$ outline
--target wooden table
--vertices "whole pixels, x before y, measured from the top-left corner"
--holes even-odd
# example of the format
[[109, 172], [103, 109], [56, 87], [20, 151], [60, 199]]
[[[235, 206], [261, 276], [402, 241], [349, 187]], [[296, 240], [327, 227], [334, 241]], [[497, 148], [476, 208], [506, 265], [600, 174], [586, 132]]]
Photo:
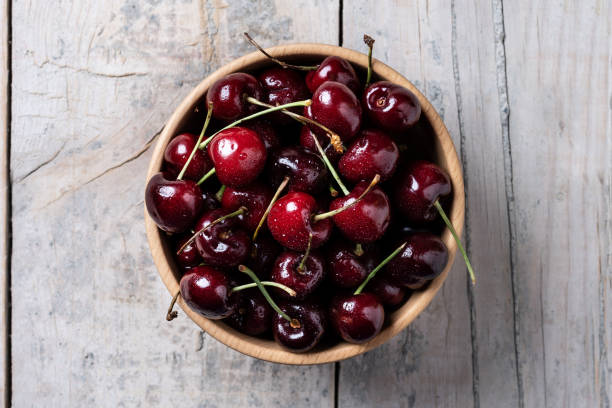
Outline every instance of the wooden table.
[[[202, 407], [609, 407], [612, 394], [612, 249], [612, 6], [606, 0], [376, 1], [312, 1], [130, 0], [94, 1], [0, 0], [2, 188], [7, 199], [1, 201], [3, 266], [1, 327], [6, 340], [1, 358], [4, 399], [15, 406]], [[464, 167], [467, 190], [467, 226], [464, 239], [478, 274], [477, 287], [470, 287], [460, 259], [434, 302], [406, 331], [378, 350], [342, 363], [310, 367], [279, 366], [242, 356], [211, 339], [183, 315], [170, 324], [163, 319], [170, 297], [158, 277], [145, 240], [143, 220], [143, 184], [152, 143], [172, 111], [193, 86], [217, 67], [253, 49], [240, 37], [247, 30], [265, 46], [294, 42], [324, 42], [365, 51], [361, 38], [365, 31], [376, 38], [375, 56], [405, 74], [435, 105], [453, 136]]]

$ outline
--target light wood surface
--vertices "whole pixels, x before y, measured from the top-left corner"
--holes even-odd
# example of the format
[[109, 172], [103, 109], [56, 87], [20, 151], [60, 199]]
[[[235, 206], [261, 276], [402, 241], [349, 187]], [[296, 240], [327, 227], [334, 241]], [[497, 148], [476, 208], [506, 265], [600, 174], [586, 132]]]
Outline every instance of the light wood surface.
[[[52, 6], [41, 0], [13, 1], [10, 19], [1, 14], [0, 29], [12, 31], [10, 144], [12, 201], [11, 282], [11, 399], [13, 406], [103, 406], [270, 407], [335, 406], [358, 407], [609, 407], [612, 394], [612, 300], [612, 192], [611, 41], [612, 10], [609, 2], [596, 0], [528, 0], [479, 2], [430, 0], [364, 2], [336, 1], [236, 1], [204, 0], [164, 1], [132, 0], [57, 2]], [[265, 46], [302, 42], [325, 42], [362, 51], [361, 36], [365, 32], [377, 38], [375, 56], [416, 84], [440, 113], [460, 152], [466, 183], [466, 242], [478, 275], [478, 286], [470, 290], [463, 265], [458, 260], [438, 295], [408, 329], [370, 353], [333, 365], [298, 367], [266, 363], [230, 350], [199, 330], [183, 313], [169, 326], [163, 319], [169, 298], [153, 264], [142, 225], [142, 188], [151, 154], [150, 141], [184, 97], [205, 75], [252, 50], [239, 36], [247, 30]], [[8, 50], [5, 37], [0, 50]]]
[[9, 246], [10, 239], [9, 235], [10, 221], [9, 213], [10, 207], [8, 203], [9, 195], [9, 166], [8, 162], [9, 136], [8, 132], [9, 98], [9, 26], [3, 22], [8, 21], [9, 5], [7, 0], [0, 0], [0, 20], [2, 24], [0, 28], [0, 196], [0, 267], [3, 272], [0, 276], [0, 404], [7, 404], [9, 400], [7, 367], [8, 369], [7, 358], [10, 352], [8, 341], [9, 288], [7, 286], [9, 278]]

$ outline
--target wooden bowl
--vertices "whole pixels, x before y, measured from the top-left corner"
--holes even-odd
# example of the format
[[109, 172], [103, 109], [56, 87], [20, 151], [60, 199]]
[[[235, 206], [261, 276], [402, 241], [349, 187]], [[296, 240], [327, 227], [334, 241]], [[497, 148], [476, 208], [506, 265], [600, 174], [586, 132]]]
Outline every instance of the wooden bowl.
[[[359, 355], [384, 343], [401, 331], [419, 315], [431, 301], [444, 282], [453, 262], [457, 247], [448, 229], [444, 229], [442, 238], [449, 251], [449, 261], [442, 274], [423, 290], [413, 293], [405, 304], [390, 315], [381, 333], [369, 342], [359, 345], [342, 342], [325, 348], [321, 347], [303, 354], [296, 354], [285, 350], [271, 340], [257, 338], [242, 334], [220, 321], [209, 320], [193, 311], [179, 298], [178, 303], [184, 311], [200, 328], [219, 341], [235, 350], [247, 355], [272, 362], [301, 365], [329, 363]], [[429, 122], [435, 141], [434, 161], [448, 172], [452, 181], [453, 193], [449, 216], [459, 235], [463, 229], [465, 207], [462, 171], [453, 143], [443, 122], [428, 100], [407, 79], [385, 64], [374, 59], [373, 70], [378, 77], [406, 87], [416, 94], [422, 106], [422, 121]], [[148, 171], [147, 180], [161, 169], [164, 151], [171, 138], [183, 130], [193, 113], [195, 106], [202, 102], [207, 89], [215, 82], [227, 74], [239, 71], [251, 71], [274, 65], [259, 52], [253, 52], [222, 67], [205, 79], [185, 98], [169, 119], [155, 147]], [[317, 44], [294, 44], [273, 47], [266, 50], [272, 55], [278, 58], [293, 62], [320, 61], [331, 55], [339, 56], [349, 61], [358, 69], [367, 69], [367, 56], [355, 51], [331, 45]], [[162, 280], [172, 296], [179, 290], [180, 273], [173, 260], [173, 248], [167, 245], [164, 234], [150, 218], [145, 208], [146, 232], [153, 257]]]

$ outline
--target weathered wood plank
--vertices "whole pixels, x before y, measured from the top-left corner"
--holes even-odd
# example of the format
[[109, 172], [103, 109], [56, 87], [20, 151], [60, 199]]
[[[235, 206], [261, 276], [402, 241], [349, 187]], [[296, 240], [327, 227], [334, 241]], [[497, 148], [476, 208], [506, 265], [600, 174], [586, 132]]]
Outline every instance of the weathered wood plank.
[[[385, 345], [361, 357], [341, 363], [339, 375], [339, 407], [422, 407], [436, 406], [465, 407], [473, 405], [472, 362], [469, 309], [466, 286], [467, 279], [464, 265], [458, 260], [443, 288], [425, 312], [402, 333]], [[364, 31], [376, 38], [375, 57], [395, 68], [416, 84], [432, 102], [443, 118], [458, 147], [460, 139], [452, 55], [451, 14], [446, 2], [428, 1], [405, 2], [384, 1], [378, 2], [344, 3], [343, 36], [345, 46], [355, 49], [364, 50], [362, 39]]]
[[610, 380], [611, 366], [607, 352], [612, 342], [612, 317], [610, 299], [612, 271], [611, 258], [611, 214], [612, 142], [610, 97], [612, 88], [611, 42], [612, 6], [606, 1], [539, 1], [504, 2], [507, 91], [509, 102], [508, 154], [512, 164], [512, 172], [508, 175], [514, 200], [511, 215], [514, 225], [512, 233], [518, 335], [519, 371], [523, 392], [520, 406], [559, 407], [609, 407], [612, 384]]
[[302, 2], [289, 4], [279, 1], [221, 3], [217, 1], [150, 2], [142, 0], [62, 3], [50, 8], [41, 0], [15, 2], [13, 9], [13, 100], [11, 157], [14, 231], [12, 286], [15, 296], [13, 310], [13, 402], [15, 406], [311, 406], [333, 405], [333, 365], [297, 368], [265, 363], [240, 355], [200, 333], [184, 315], [169, 325], [163, 318], [170, 297], [157, 276], [144, 235], [142, 195], [150, 138], [157, 132], [178, 102], [206, 73], [250, 49], [239, 35], [248, 30], [265, 45], [306, 40], [334, 43], [338, 36], [338, 2]]
[[10, 240], [9, 231], [10, 220], [8, 199], [9, 195], [8, 157], [9, 135], [9, 70], [10, 66], [9, 51], [9, 33], [10, 22], [9, 20], [9, 0], [0, 0], [0, 7], [0, 127], [0, 230], [0, 371], [0, 405], [7, 407], [9, 402], [8, 390], [10, 378], [7, 377], [7, 364], [9, 324], [8, 319], [9, 306], [8, 301], [8, 290], [7, 285], [9, 272], [9, 244]]

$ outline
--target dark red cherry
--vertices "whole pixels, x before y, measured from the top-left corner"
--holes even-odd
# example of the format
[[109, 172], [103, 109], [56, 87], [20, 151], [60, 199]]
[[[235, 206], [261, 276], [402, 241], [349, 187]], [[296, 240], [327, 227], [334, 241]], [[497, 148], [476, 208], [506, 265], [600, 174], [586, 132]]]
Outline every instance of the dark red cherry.
[[204, 211], [210, 211], [221, 207], [220, 203], [217, 199], [215, 193], [214, 193], [207, 191], [202, 191], [202, 197], [204, 204]]
[[[301, 74], [295, 70], [278, 67], [274, 67], [264, 71], [259, 75], [258, 79], [264, 91], [264, 102], [276, 106], [307, 99], [310, 97], [310, 93]], [[286, 125], [292, 123], [292, 119], [280, 112], [275, 112], [270, 115], [271, 120], [280, 125]], [[295, 113], [300, 113], [300, 110], [294, 108]]]
[[235, 312], [226, 319], [228, 324], [240, 332], [253, 336], [258, 336], [270, 330], [274, 312], [266, 300], [257, 288], [254, 288], [235, 292], [232, 296], [236, 305]]
[[[341, 83], [335, 82], [326, 82], [317, 89], [312, 98], [312, 104], [304, 107], [304, 115], [308, 118], [314, 120], [319, 123], [336, 132], [343, 142], [347, 142], [353, 139], [357, 134], [361, 126], [362, 120], [362, 109], [359, 101], [351, 90]], [[315, 126], [311, 126], [311, 130], [318, 135], [324, 136], [325, 132], [320, 128]]]
[[380, 275], [376, 275], [366, 286], [367, 291], [376, 296], [377, 298], [383, 305], [393, 307], [399, 306], [403, 302], [406, 291], [402, 286], [392, 283], [386, 278]]
[[215, 167], [217, 177], [222, 184], [231, 187], [241, 187], [249, 184], [257, 178], [263, 169], [265, 165], [267, 154], [265, 146], [261, 139], [255, 131], [241, 127], [234, 127], [225, 130], [216, 135], [209, 145], [208, 150], [209, 155]]
[[331, 81], [342, 83], [348, 87], [351, 91], [357, 95], [360, 91], [360, 83], [355, 71], [351, 64], [343, 58], [335, 56], [330, 56], [325, 58], [316, 71], [310, 71], [306, 77], [306, 83], [310, 91], [314, 93], [322, 84]]
[[395, 143], [391, 138], [381, 131], [373, 129], [361, 131], [358, 137], [347, 150], [338, 163], [338, 169], [341, 175], [346, 179], [352, 182], [357, 182], [363, 180], [372, 180], [376, 174], [380, 175], [382, 181], [388, 180], [392, 176], [396, 169], [399, 158], [399, 149]]
[[433, 221], [438, 218], [438, 212], [433, 203], [439, 198], [447, 196], [451, 193], [451, 185], [450, 180], [446, 172], [436, 165], [430, 162], [424, 161], [416, 161], [409, 164], [399, 172], [397, 177], [394, 180], [394, 203], [400, 212], [410, 223], [419, 225]]
[[345, 341], [358, 344], [364, 343], [372, 339], [380, 332], [384, 322], [385, 317], [384, 308], [375, 296], [369, 293], [360, 293], [362, 294], [346, 296], [341, 295], [335, 298], [331, 303], [329, 316], [331, 323]]
[[223, 207], [232, 211], [236, 210], [242, 206], [246, 207], [247, 210], [245, 214], [239, 216], [242, 220], [246, 229], [254, 232], [272, 198], [273, 194], [268, 186], [260, 182], [256, 181], [245, 187], [234, 188], [230, 187], [226, 187], [223, 194], [221, 202]]
[[312, 249], [318, 248], [327, 241], [331, 234], [332, 228], [331, 220], [328, 218], [318, 221], [314, 221], [313, 217], [319, 209], [316, 201], [311, 195], [301, 192], [290, 192], [278, 200], [273, 206], [267, 218], [268, 227], [274, 239], [282, 245], [295, 251], [305, 251], [308, 246], [309, 234], [312, 233]]
[[406, 245], [402, 251], [387, 264], [384, 276], [394, 283], [398, 285], [416, 288], [417, 285], [433, 279], [442, 273], [448, 261], [448, 249], [442, 240], [436, 235], [426, 232], [419, 232], [410, 235], [405, 238]]
[[235, 304], [230, 300], [231, 288], [230, 282], [226, 275], [218, 270], [208, 266], [196, 266], [188, 271], [181, 279], [180, 284], [180, 292], [183, 299], [190, 308], [204, 316], [210, 319], [221, 319], [229, 316], [235, 311]]
[[249, 96], [261, 101], [263, 94], [261, 87], [256, 78], [251, 75], [244, 73], [232, 73], [222, 78], [213, 84], [209, 89], [206, 96], [206, 105], [213, 104], [213, 110], [212, 117], [229, 122], [256, 112], [258, 107], [246, 101], [245, 96]]
[[263, 119], [254, 119], [246, 122], [243, 126], [256, 132], [259, 136], [264, 144], [267, 151], [269, 151], [281, 145], [276, 131], [272, 125], [267, 121]]
[[195, 242], [191, 242], [183, 247], [184, 244], [190, 239], [192, 234], [189, 233], [182, 236], [176, 241], [175, 249], [177, 252], [180, 248], [184, 248], [177, 254], [177, 261], [180, 266], [184, 269], [188, 269], [195, 266], [199, 265], [203, 261], [196, 247]]
[[[324, 152], [330, 161], [333, 163], [337, 162], [340, 158], [342, 154], [336, 150], [330, 142], [329, 137], [321, 135], [316, 135], [317, 139], [322, 147]], [[302, 126], [300, 133], [300, 145], [314, 152], [318, 151], [313, 139], [315, 135], [308, 126]]]
[[[239, 265], [246, 259], [249, 254], [251, 242], [249, 235], [246, 231], [241, 228], [241, 221], [236, 217], [230, 217], [210, 227], [198, 234], [195, 240], [198, 251], [206, 264], [222, 267], [230, 267]], [[196, 224], [194, 228], [197, 232], [207, 226], [220, 217], [228, 215], [232, 211], [222, 208], [205, 213]]]
[[372, 84], [367, 88], [363, 95], [363, 107], [367, 116], [376, 127], [393, 134], [403, 133], [417, 123], [421, 114], [421, 105], [416, 95], [406, 88], [396, 84], [386, 81], [380, 81]]
[[286, 348], [298, 353], [308, 351], [318, 344], [325, 332], [326, 324], [326, 318], [324, 310], [317, 304], [308, 301], [300, 303], [291, 303], [284, 301], [279, 303], [280, 309], [291, 317], [299, 322], [299, 327], [292, 327], [291, 323], [277, 313], [274, 314], [272, 328], [274, 337], [277, 343]]
[[336, 286], [343, 288], [354, 288], [361, 284], [369, 273], [378, 263], [377, 251], [371, 249], [357, 253], [354, 245], [338, 240], [332, 244], [327, 254], [327, 258], [329, 266], [328, 278]]
[[[189, 133], [183, 133], [173, 138], [167, 146], [164, 153], [164, 159], [170, 171], [178, 175], [186, 163], [196, 144], [197, 140], [197, 136]], [[212, 164], [209, 159], [203, 151], [197, 149], [182, 178], [197, 181], [202, 177], [212, 168]]]
[[252, 246], [247, 264], [260, 279], [268, 279], [272, 270], [274, 262], [282, 249], [279, 244], [266, 233], [260, 233], [257, 238], [252, 244]]
[[313, 194], [319, 192], [327, 186], [327, 169], [319, 156], [313, 152], [300, 146], [289, 146], [279, 148], [272, 151], [270, 158], [267, 172], [273, 188], [277, 188], [281, 183], [285, 177], [289, 176], [289, 182], [286, 188], [290, 191], [300, 191]]
[[145, 202], [148, 213], [160, 229], [172, 233], [177, 233], [185, 231], [192, 225], [203, 209], [204, 205], [200, 188], [192, 180], [168, 180], [163, 173], [157, 173], [150, 178], [145, 191]]
[[[314, 252], [309, 254], [304, 263], [301, 269], [299, 267], [304, 254], [291, 251], [286, 251], [281, 253], [274, 263], [271, 276], [271, 280], [289, 287], [296, 292], [295, 300], [303, 300], [317, 289], [321, 283], [324, 277], [324, 262], [321, 256]], [[284, 291], [279, 289], [274, 291], [278, 295], [288, 299], [292, 298]]]
[[[385, 232], [389, 224], [390, 218], [390, 210], [388, 198], [381, 188], [375, 187], [358, 203], [344, 211], [333, 216], [334, 223], [347, 238], [354, 242], [365, 243], [373, 242], [381, 238]], [[357, 184], [347, 196], [334, 199], [331, 203], [330, 207], [330, 211], [338, 209], [351, 204], [355, 200], [368, 188], [369, 182], [364, 181]]]

